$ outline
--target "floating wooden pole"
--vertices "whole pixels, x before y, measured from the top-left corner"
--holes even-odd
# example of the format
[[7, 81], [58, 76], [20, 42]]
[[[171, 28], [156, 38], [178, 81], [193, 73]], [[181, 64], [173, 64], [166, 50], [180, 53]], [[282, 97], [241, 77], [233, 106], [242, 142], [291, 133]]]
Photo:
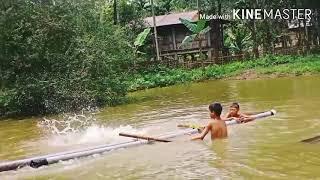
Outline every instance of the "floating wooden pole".
[[320, 143], [320, 135], [317, 136], [303, 140], [301, 142], [314, 144], [315, 143]]
[[138, 135], [123, 133], [119, 133], [119, 136], [129, 137], [133, 138], [142, 139], [150, 141], [166, 142], [172, 142], [172, 141], [164, 139], [157, 138], [153, 137]]

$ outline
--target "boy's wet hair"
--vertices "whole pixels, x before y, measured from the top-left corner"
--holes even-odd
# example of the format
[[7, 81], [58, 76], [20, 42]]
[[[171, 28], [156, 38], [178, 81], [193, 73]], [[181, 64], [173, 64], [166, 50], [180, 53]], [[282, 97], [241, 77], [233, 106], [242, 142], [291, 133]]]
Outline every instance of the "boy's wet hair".
[[212, 114], [213, 111], [216, 115], [220, 116], [222, 111], [222, 105], [219, 103], [213, 103], [209, 105], [209, 109]]
[[233, 103], [229, 106], [232, 108], [234, 108], [239, 109], [240, 107], [238, 103], [236, 102]]

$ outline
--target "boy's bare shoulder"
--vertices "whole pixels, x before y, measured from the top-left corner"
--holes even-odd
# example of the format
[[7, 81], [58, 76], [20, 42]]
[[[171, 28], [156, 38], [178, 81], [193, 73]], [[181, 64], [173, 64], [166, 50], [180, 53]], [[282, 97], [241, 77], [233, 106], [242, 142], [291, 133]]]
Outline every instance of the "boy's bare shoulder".
[[219, 124], [220, 122], [217, 120], [212, 120], [208, 123], [212, 126], [214, 126]]
[[210, 122], [211, 126], [217, 126], [226, 125], [225, 121], [223, 120], [213, 120], [211, 121]]

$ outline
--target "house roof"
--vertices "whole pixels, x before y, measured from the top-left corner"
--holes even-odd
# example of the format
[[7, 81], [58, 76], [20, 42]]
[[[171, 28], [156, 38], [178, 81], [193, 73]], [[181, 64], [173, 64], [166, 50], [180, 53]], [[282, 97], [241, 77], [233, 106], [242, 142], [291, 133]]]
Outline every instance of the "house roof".
[[[156, 21], [156, 25], [157, 27], [161, 26], [165, 26], [177, 24], [182, 24], [179, 19], [180, 18], [189, 19], [187, 20], [196, 21], [198, 20], [198, 11], [190, 11], [188, 12], [176, 13], [164, 15], [158, 16], [155, 17]], [[153, 27], [153, 18], [152, 16], [144, 19], [145, 23], [146, 21], [147, 26]]]

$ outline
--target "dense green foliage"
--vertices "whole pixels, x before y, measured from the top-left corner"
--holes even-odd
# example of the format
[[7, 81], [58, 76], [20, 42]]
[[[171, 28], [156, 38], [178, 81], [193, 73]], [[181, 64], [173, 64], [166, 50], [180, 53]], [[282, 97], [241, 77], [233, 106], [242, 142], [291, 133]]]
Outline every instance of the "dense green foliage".
[[234, 26], [227, 30], [227, 31], [225, 34], [225, 44], [228, 48], [229, 46], [230, 51], [235, 53], [238, 54], [243, 54], [244, 51], [248, 51], [252, 46], [252, 41], [251, 34], [246, 27], [242, 24], [238, 24], [237, 26]]
[[115, 26], [103, 16], [109, 16], [103, 10], [105, 1], [82, 0], [84, 1], [62, 0], [56, 0], [51, 3], [42, 3], [26, 0], [17, 0], [1, 7], [0, 26], [0, 50], [1, 74], [0, 115], [11, 114], [26, 114], [30, 115], [74, 110], [78, 110], [90, 106], [118, 103], [127, 94], [127, 86], [123, 80], [127, 77], [126, 73], [133, 59], [133, 52], [128, 44], [129, 40], [121, 27]]
[[217, 79], [229, 77], [238, 75], [248, 70], [252, 70], [259, 74], [270, 74], [272, 73], [289, 75], [287, 74], [300, 75], [306, 73], [320, 73], [320, 55], [310, 55], [305, 57], [299, 56], [268, 56], [254, 60], [251, 60], [239, 62], [234, 62], [229, 64], [223, 65], [214, 65], [206, 67], [204, 71], [203, 68], [194, 69], [190, 70], [186, 69], [171, 69], [160, 67], [150, 72], [146, 72], [135, 75], [129, 82], [131, 83], [130, 90], [135, 90], [151, 88], [156, 87], [162, 87], [182, 83], [206, 80], [209, 79]]

